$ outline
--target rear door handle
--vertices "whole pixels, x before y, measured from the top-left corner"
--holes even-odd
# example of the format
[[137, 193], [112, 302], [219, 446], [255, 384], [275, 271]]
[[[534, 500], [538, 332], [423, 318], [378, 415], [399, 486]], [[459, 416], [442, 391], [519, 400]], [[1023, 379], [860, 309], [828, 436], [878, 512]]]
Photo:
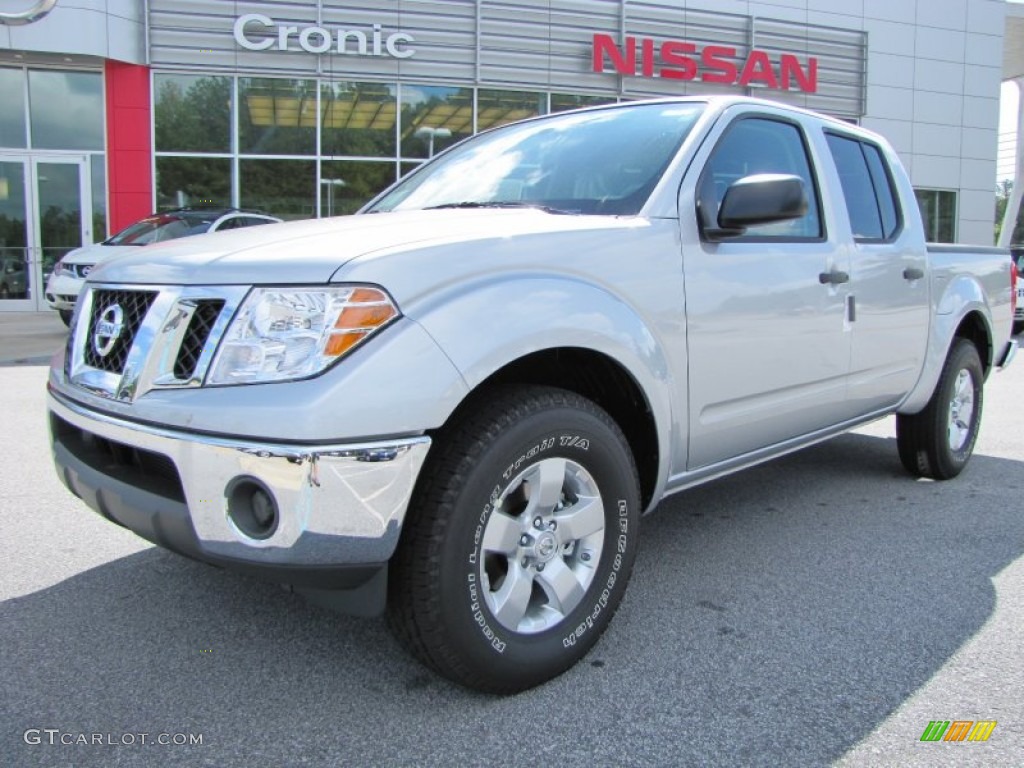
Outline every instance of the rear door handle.
[[906, 268], [903, 272], [903, 278], [909, 281], [921, 279], [925, 276], [923, 270], [916, 268]]
[[845, 283], [849, 281], [849, 276], [846, 272], [835, 270], [828, 272], [823, 272], [819, 274], [819, 282], [824, 285], [827, 284], [837, 285]]

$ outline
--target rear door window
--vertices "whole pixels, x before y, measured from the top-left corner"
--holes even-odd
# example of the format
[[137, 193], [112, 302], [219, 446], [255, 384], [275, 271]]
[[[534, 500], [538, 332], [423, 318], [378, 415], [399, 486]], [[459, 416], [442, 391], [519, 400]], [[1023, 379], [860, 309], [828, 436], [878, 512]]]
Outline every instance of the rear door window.
[[900, 216], [888, 169], [879, 149], [872, 144], [850, 137], [829, 133], [826, 138], [839, 175], [853, 234], [855, 240], [883, 242], [892, 239], [900, 229]]

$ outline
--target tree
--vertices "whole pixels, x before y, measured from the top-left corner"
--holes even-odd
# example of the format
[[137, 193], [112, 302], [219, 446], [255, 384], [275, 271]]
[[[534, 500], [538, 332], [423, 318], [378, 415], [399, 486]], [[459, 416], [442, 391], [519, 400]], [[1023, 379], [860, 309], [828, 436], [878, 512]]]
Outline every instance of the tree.
[[[1004, 178], [999, 184], [996, 191], [995, 239], [996, 243], [998, 241], [1001, 231], [1006, 208], [1013, 188], [1013, 181]], [[1024, 204], [1019, 213], [1011, 242], [1016, 243], [1024, 242]]]

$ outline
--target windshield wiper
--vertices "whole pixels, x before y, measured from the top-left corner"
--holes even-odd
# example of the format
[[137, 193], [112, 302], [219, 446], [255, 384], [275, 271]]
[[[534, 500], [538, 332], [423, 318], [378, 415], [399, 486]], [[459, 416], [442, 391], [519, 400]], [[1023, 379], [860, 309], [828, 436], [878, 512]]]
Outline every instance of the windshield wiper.
[[537, 203], [522, 201], [493, 201], [489, 202], [479, 201], [462, 201], [442, 204], [425, 208], [424, 210], [455, 209], [498, 208], [526, 208], [539, 210], [552, 214], [575, 214], [580, 212], [556, 208]]

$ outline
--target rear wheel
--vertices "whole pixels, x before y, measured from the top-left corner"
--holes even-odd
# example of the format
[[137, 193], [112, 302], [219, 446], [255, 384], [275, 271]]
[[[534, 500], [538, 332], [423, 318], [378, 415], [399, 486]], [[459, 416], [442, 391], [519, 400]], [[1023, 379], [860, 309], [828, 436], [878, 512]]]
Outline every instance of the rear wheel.
[[918, 414], [897, 416], [897, 444], [902, 463], [912, 475], [937, 479], [948, 479], [960, 474], [972, 454], [979, 430], [982, 411], [984, 373], [976, 347], [969, 341], [958, 339], [951, 348], [934, 393], [927, 406]]
[[605, 629], [623, 594], [636, 554], [639, 493], [636, 469], [622, 433], [608, 415], [591, 402], [571, 392], [551, 388], [531, 387], [493, 389], [486, 404], [477, 405], [439, 436], [425, 467], [393, 561], [389, 586], [389, 619], [394, 631], [416, 657], [441, 674], [466, 687], [506, 694], [532, 687], [565, 671], [585, 655]]

